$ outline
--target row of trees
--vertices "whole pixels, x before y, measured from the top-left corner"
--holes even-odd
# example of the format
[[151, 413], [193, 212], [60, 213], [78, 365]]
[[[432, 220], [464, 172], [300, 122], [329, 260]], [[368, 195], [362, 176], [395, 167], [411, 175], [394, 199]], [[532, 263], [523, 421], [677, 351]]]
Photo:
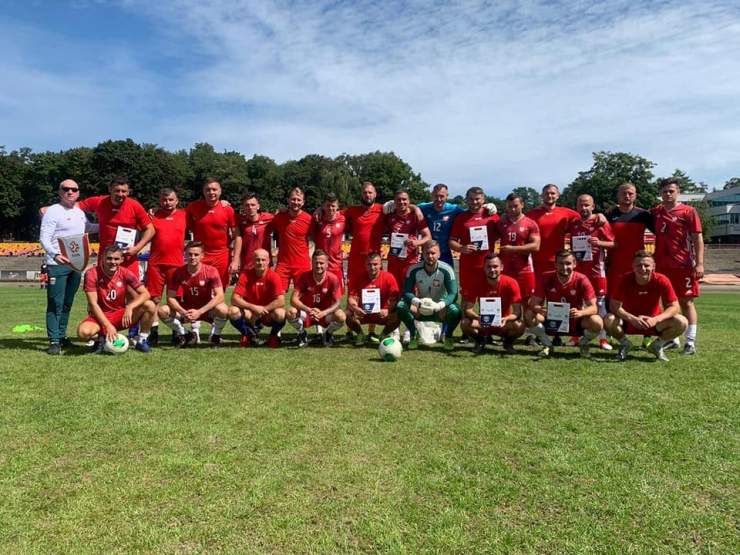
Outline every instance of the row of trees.
[[[202, 184], [207, 176], [220, 178], [224, 197], [236, 205], [247, 190], [258, 192], [264, 209], [273, 210], [284, 203], [288, 190], [299, 185], [306, 191], [306, 203], [309, 210], [318, 205], [326, 192], [336, 192], [342, 205], [359, 203], [362, 181], [369, 180], [375, 182], [381, 200], [389, 199], [398, 188], [406, 189], [415, 203], [426, 199], [430, 185], [404, 161], [393, 153], [378, 152], [356, 155], [345, 154], [332, 158], [314, 154], [280, 164], [265, 156], [255, 155], [249, 159], [235, 151], [216, 152], [208, 143], [199, 143], [189, 150], [171, 152], [151, 144], [138, 144], [128, 139], [102, 142], [93, 148], [81, 147], [58, 152], [33, 152], [27, 147], [10, 153], [0, 146], [0, 237], [34, 241], [38, 235], [38, 207], [55, 201], [57, 184], [65, 178], [73, 178], [83, 187], [83, 196], [105, 193], [111, 178], [121, 175], [128, 177], [135, 196], [147, 206], [155, 206], [161, 187], [171, 187], [177, 190], [183, 202], [199, 197]], [[652, 171], [655, 164], [642, 157], [625, 153], [596, 152], [592, 169], [580, 173], [563, 191], [563, 204], [573, 206], [578, 194], [586, 192], [593, 195], [600, 210], [613, 205], [616, 187], [628, 180], [636, 184], [640, 193], [640, 202], [645, 206], [653, 205], [657, 194], [657, 181]], [[513, 189], [523, 196], [528, 207], [539, 204], [539, 188], [522, 186]], [[683, 171], [675, 170], [684, 184], [684, 192], [706, 191], [706, 184], [693, 182]], [[503, 199], [489, 197], [503, 210]], [[458, 195], [452, 201], [461, 203], [465, 200]]]

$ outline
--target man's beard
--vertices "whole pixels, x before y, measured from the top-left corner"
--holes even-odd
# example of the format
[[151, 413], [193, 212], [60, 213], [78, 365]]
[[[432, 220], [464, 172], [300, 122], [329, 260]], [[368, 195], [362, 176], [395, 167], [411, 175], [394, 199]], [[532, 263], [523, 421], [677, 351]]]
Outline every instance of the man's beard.
[[374, 199], [370, 199], [363, 197], [361, 199], [361, 204], [367, 207], [372, 206], [374, 203]]

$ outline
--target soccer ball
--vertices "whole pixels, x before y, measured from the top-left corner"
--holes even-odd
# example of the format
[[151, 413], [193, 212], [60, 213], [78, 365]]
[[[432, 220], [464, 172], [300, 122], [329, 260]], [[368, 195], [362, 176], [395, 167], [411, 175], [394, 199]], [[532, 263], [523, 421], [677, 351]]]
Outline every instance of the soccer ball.
[[123, 354], [128, 350], [129, 346], [129, 341], [127, 337], [119, 333], [112, 342], [106, 339], [104, 346], [105, 351], [111, 354]]
[[379, 354], [381, 359], [387, 362], [393, 362], [400, 358], [402, 353], [402, 346], [400, 341], [392, 337], [388, 337], [382, 340], [378, 348]]

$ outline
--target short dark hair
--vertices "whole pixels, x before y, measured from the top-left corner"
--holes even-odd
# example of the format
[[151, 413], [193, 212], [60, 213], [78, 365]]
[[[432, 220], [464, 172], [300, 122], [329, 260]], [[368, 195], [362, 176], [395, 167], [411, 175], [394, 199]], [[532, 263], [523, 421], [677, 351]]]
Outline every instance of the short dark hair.
[[204, 249], [204, 245], [201, 241], [193, 240], [191, 241], [190, 241], [186, 244], [185, 249], [186, 251], [192, 248], [199, 248], [202, 250], [206, 250]]
[[484, 195], [485, 197], [485, 194], [482, 188], [477, 186], [474, 186], [469, 188], [466, 192], [466, 198], [470, 196], [479, 195]]
[[565, 249], [560, 249], [556, 254], [556, 259], [568, 257], [573, 257], [575, 256], [572, 251]]
[[671, 185], [675, 185], [680, 192], [681, 182], [679, 178], [675, 177], [668, 177], [660, 180], [659, 185], [660, 191], [666, 187]]
[[442, 189], [448, 190], [448, 186], [446, 184], [442, 183], [439, 183], [433, 186], [432, 192], [435, 193]]
[[174, 193], [177, 197], [177, 192], [172, 188], [168, 187], [164, 187], [160, 189], [159, 194], [160, 197], [168, 196]]
[[113, 177], [109, 185], [109, 188], [112, 187], [119, 185], [127, 185], [128, 187], [129, 183], [128, 178], [125, 176], [115, 176], [117, 177]]
[[339, 201], [338, 197], [336, 194], [332, 192], [327, 192], [324, 197], [323, 202], [326, 202], [330, 203], [337, 202]]
[[258, 203], [259, 202], [259, 198], [256, 192], [252, 191], [247, 191], [244, 195], [242, 199], [242, 203], [253, 198], [257, 199]]
[[633, 260], [637, 259], [648, 258], [652, 258], [654, 261], [654, 256], [646, 250], [637, 250], [633, 256]]
[[492, 260], [498, 258], [503, 264], [503, 262], [499, 254], [492, 252], [490, 252], [486, 255], [485, 260], [486, 261]]
[[315, 249], [312, 255], [312, 259], [316, 258], [319, 256], [324, 256], [328, 258], [328, 255], [324, 250], [320, 249]]
[[541, 192], [543, 193], [548, 190], [547, 189], [551, 188], [555, 188], [558, 193], [560, 192], [559, 187], [555, 184], [551, 183], [547, 183], [549, 184], [544, 185]]
[[381, 258], [382, 260], [382, 257], [380, 253], [376, 251], [371, 251], [366, 257], [366, 261], [369, 260], [377, 258]]
[[221, 185], [220, 181], [217, 178], [213, 177], [208, 177], [204, 180], [203, 187], [205, 187], [212, 183], [217, 183], [220, 187]]
[[117, 252], [121, 253], [122, 256], [123, 254], [123, 248], [116, 244], [111, 244], [104, 248], [103, 252], [102, 253], [102, 257], [105, 258], [108, 254], [113, 252]]
[[301, 196], [305, 198], [305, 193], [301, 187], [296, 186], [296, 187], [291, 188], [288, 193], [288, 197], [289, 197], [295, 193], [299, 193]]
[[519, 194], [513, 192], [506, 196], [505, 201], [508, 202], [518, 199], [524, 204], [524, 200], [522, 196]]

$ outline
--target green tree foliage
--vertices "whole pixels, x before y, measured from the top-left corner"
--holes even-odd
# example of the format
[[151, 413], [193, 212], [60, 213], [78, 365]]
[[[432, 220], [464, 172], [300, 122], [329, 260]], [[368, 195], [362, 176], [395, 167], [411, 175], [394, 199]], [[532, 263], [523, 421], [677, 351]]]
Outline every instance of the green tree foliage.
[[539, 192], [535, 189], [531, 187], [527, 186], [520, 186], [515, 188], [514, 188], [512, 192], [519, 195], [524, 199], [525, 211], [533, 209], [541, 204], [541, 196]]
[[2, 222], [2, 238], [16, 238], [20, 230], [20, 219], [24, 206], [22, 193], [24, 180], [29, 166], [30, 150], [24, 149], [7, 153], [4, 148], [0, 146], [0, 218]]
[[694, 194], [707, 193], [708, 187], [704, 182], [697, 183], [692, 179], [683, 171], [677, 168], [670, 177], [676, 178], [680, 181], [680, 185], [679, 185], [681, 193], [690, 194]]
[[736, 187], [740, 187], [740, 177], [734, 177], [727, 180], [723, 188], [723, 190], [727, 190]]
[[580, 194], [589, 194], [593, 196], [597, 210], [603, 211], [616, 204], [616, 193], [619, 186], [625, 182], [631, 182], [636, 186], [638, 194], [637, 203], [640, 207], [651, 208], [657, 201], [657, 188], [652, 170], [655, 164], [643, 157], [629, 153], [601, 151], [593, 153], [593, 165], [589, 170], [580, 172], [574, 181], [565, 188], [562, 195], [561, 205], [570, 206], [575, 206], [575, 201]]
[[421, 179], [420, 174], [413, 172], [411, 167], [394, 153], [377, 151], [372, 153], [340, 157], [347, 166], [349, 173], [357, 179], [357, 190], [352, 196], [352, 202], [359, 202], [361, 183], [367, 181], [373, 182], [378, 192], [378, 200], [382, 202], [392, 199], [395, 192], [399, 190], [404, 190], [408, 192], [412, 203], [427, 201], [429, 185]]

